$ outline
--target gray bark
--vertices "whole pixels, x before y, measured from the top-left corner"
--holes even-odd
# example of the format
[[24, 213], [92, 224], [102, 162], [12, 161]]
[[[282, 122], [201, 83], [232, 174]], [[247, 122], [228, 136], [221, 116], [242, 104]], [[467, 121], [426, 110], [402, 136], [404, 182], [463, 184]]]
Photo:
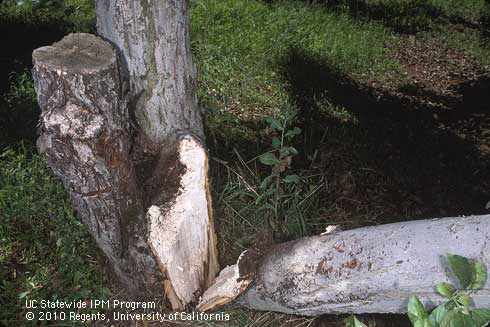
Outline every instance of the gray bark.
[[89, 34], [71, 34], [58, 43], [35, 50], [33, 54], [35, 86], [41, 110], [39, 150], [47, 156], [48, 164], [63, 182], [78, 213], [128, 292], [135, 297], [161, 296], [166, 293], [174, 309], [183, 310], [196, 299], [214, 280], [218, 267], [208, 176], [208, 158], [204, 145], [191, 133], [174, 131], [162, 145], [145, 140], [145, 135], [135, 142], [130, 123], [127, 102], [127, 94], [122, 82], [116, 52], [108, 42]]
[[163, 143], [175, 137], [175, 132], [181, 130], [193, 133], [203, 138], [203, 130], [196, 95], [196, 69], [192, 62], [190, 47], [190, 39], [189, 4], [187, 0], [96, 0], [97, 26], [98, 33], [117, 48], [121, 56], [125, 74], [129, 78], [130, 86], [131, 110], [134, 110], [139, 126], [151, 142]]
[[[490, 215], [461, 218], [449, 218], [414, 221], [368, 227], [303, 239], [277, 245], [264, 254], [252, 279], [244, 282], [245, 276], [239, 273], [241, 264], [230, 267], [217, 277], [215, 285], [206, 291], [197, 309], [215, 309], [241, 294], [232, 304], [252, 309], [312, 316], [324, 314], [351, 313], [405, 313], [409, 296], [417, 294], [428, 309], [446, 300], [435, 291], [436, 284], [445, 281], [457, 284], [454, 278], [450, 276], [444, 257], [449, 253], [461, 255], [490, 267]], [[490, 283], [486, 282], [484, 289], [471, 293], [477, 307], [490, 308]], [[252, 285], [245, 291], [236, 291], [243, 288], [244, 283]]]
[[46, 155], [48, 164], [61, 179], [69, 193], [74, 206], [98, 245], [106, 255], [119, 278], [132, 294], [142, 296], [146, 293], [157, 294], [162, 292], [160, 281], [162, 277], [145, 241], [145, 214], [139, 192], [134, 167], [130, 159], [129, 119], [127, 107], [123, 99], [123, 91], [115, 52], [110, 44], [92, 35], [86, 34], [71, 34], [58, 43], [35, 50], [33, 54], [33, 72], [39, 105], [42, 110], [40, 121], [41, 133], [38, 143], [39, 150]]

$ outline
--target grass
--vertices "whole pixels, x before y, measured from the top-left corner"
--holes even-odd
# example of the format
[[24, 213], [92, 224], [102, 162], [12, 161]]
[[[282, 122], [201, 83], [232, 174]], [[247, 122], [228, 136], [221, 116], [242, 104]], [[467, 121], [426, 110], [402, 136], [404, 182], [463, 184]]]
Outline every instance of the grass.
[[[385, 222], [396, 217], [400, 219], [421, 216], [434, 212], [421, 198], [419, 188], [424, 188], [423, 179], [441, 186], [440, 192], [432, 192], [427, 201], [446, 208], [461, 197], [473, 197], [470, 189], [447, 195], [444, 186], [473, 178], [469, 175], [454, 176], [437, 166], [444, 161], [452, 164], [457, 161], [439, 140], [447, 138], [450, 145], [466, 146], [449, 135], [435, 133], [431, 113], [407, 114], [384, 98], [375, 100], [372, 85], [391, 85], [395, 88], [405, 83], [402, 66], [392, 54], [408, 37], [435, 38], [463, 51], [483, 65], [490, 65], [490, 54], [485, 29], [489, 9], [484, 0], [371, 0], [367, 6], [362, 0], [263, 1], [255, 0], [192, 0], [191, 7], [193, 57], [199, 68], [199, 100], [206, 113], [207, 142], [211, 148], [213, 187], [221, 260], [223, 264], [232, 264], [242, 250], [256, 244], [260, 235], [268, 241], [282, 241], [321, 232], [329, 223], [355, 226]], [[10, 78], [1, 83], [0, 119], [0, 322], [12, 326], [11, 321], [22, 318], [22, 299], [73, 299], [100, 298], [109, 296], [93, 243], [71, 209], [60, 183], [52, 177], [42, 158], [31, 150], [38, 110], [29, 69], [31, 50], [57, 40], [70, 31], [94, 31], [93, 2], [86, 0], [67, 0], [62, 8], [34, 11], [30, 2], [18, 7], [12, 0], [0, 3], [0, 26], [12, 45], [5, 53], [8, 62], [1, 69]], [[283, 315], [233, 310], [231, 326], [311, 326], [314, 321]], [[299, 113], [287, 129], [301, 128], [301, 133], [278, 148], [276, 139], [284, 133], [273, 126], [272, 116], [282, 123], [292, 109]], [[263, 153], [273, 153], [281, 160], [270, 165], [264, 164]], [[280, 157], [283, 147], [295, 147], [300, 154]], [[424, 157], [423, 164], [418, 163], [414, 148]]]
[[348, 72], [360, 80], [385, 80], [398, 68], [396, 62], [391, 59], [385, 44], [395, 41], [396, 37], [381, 26], [357, 21], [345, 14], [339, 15], [331, 12], [319, 5], [306, 6], [299, 2], [291, 1], [269, 4], [259, 1], [242, 0], [228, 1], [205, 0], [193, 2], [192, 18], [193, 54], [200, 71], [198, 95], [203, 106], [209, 110], [208, 125], [212, 133], [223, 129], [223, 125], [232, 127], [245, 121], [256, 121], [271, 115], [278, 115], [288, 104], [288, 95], [284, 77], [281, 73], [281, 66], [290, 49], [300, 49], [314, 56], [332, 63], [337, 69]]
[[0, 103], [0, 148], [4, 147], [18, 140], [33, 141], [35, 136], [36, 127], [38, 118], [40, 112], [37, 103], [36, 95], [34, 89], [32, 77], [28, 70], [25, 70], [20, 73], [14, 73], [10, 75], [10, 84], [8, 90]]
[[44, 299], [49, 300], [63, 299], [67, 301], [94, 298], [106, 298], [110, 295], [96, 259], [97, 254], [85, 228], [75, 216], [60, 182], [54, 179], [40, 156], [21, 146], [18, 150], [6, 149], [0, 155], [0, 306], [0, 322], [8, 326], [26, 326], [23, 307], [26, 299], [40, 300]]

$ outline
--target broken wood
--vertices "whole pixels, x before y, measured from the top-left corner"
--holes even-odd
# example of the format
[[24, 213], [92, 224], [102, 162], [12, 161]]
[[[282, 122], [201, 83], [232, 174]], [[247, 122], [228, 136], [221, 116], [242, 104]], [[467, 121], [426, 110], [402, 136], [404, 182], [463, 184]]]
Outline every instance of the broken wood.
[[[490, 215], [459, 218], [449, 218], [412, 221], [361, 228], [279, 244], [271, 248], [257, 263], [257, 268], [250, 287], [242, 292], [236, 292], [244, 287], [239, 264], [225, 268], [217, 278], [215, 283], [204, 294], [197, 308], [201, 310], [214, 310], [227, 303], [256, 310], [272, 311], [311, 316], [326, 314], [353, 313], [405, 313], [409, 297], [415, 293], [427, 307], [431, 308], [446, 300], [435, 291], [436, 284], [446, 281], [456, 284], [455, 280], [448, 280], [448, 268], [443, 258], [449, 253], [461, 255], [490, 266]], [[476, 307], [490, 308], [490, 282], [484, 288], [472, 294]]]
[[135, 297], [161, 296], [165, 290], [175, 309], [183, 309], [197, 300], [199, 295], [212, 283], [218, 270], [216, 246], [208, 179], [208, 155], [203, 143], [190, 131], [177, 132], [160, 144], [149, 141], [143, 130], [137, 133], [131, 128], [127, 97], [115, 50], [108, 42], [89, 34], [70, 34], [53, 45], [35, 50], [33, 54], [35, 84], [41, 109], [39, 150], [46, 155], [48, 164], [62, 181], [79, 216], [109, 260], [113, 269], [128, 292]]

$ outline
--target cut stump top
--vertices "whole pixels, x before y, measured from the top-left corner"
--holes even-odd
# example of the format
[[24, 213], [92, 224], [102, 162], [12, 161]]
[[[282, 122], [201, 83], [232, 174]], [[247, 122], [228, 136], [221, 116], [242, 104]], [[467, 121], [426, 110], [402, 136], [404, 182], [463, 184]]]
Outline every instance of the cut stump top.
[[87, 73], [100, 71], [110, 67], [116, 62], [116, 53], [112, 46], [107, 42], [100, 38], [91, 34], [84, 33], [68, 34], [60, 41], [55, 43], [50, 46], [41, 47], [33, 52], [33, 59], [34, 65], [43, 66], [51, 70], [59, 70], [72, 73]]

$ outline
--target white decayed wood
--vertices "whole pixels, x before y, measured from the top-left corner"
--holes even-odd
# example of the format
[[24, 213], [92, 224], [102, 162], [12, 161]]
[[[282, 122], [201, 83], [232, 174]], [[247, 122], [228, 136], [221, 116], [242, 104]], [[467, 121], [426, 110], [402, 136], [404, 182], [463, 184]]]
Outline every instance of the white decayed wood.
[[[302, 239], [276, 245], [265, 254], [259, 264], [252, 286], [244, 292], [233, 303], [250, 309], [281, 312], [311, 316], [332, 313], [405, 313], [409, 296], [415, 294], [430, 308], [446, 300], [436, 293], [435, 286], [444, 281], [455, 283], [454, 277], [448, 278], [449, 270], [444, 259], [447, 253], [458, 254], [482, 263], [490, 268], [490, 215], [480, 216], [435, 219], [412, 221], [369, 227]], [[482, 308], [490, 308], [490, 283], [486, 283], [483, 289], [472, 294], [476, 306]], [[235, 289], [231, 284], [239, 284], [230, 273], [217, 278], [216, 284], [226, 284], [228, 289]], [[215, 288], [211, 287], [204, 295], [198, 308], [205, 309], [209, 307], [206, 299], [216, 299]], [[235, 295], [220, 293], [222, 297]]]
[[212, 222], [212, 212], [208, 206], [208, 197], [209, 187], [207, 179], [207, 169], [208, 161], [207, 154], [202, 144], [195, 138], [189, 135], [181, 136], [178, 146], [178, 159], [185, 168], [180, 180], [180, 188], [174, 201], [160, 206], [153, 205], [148, 210], [147, 216], [149, 223], [149, 243], [154, 253], [159, 259], [159, 263], [167, 278], [166, 291], [174, 309], [184, 309], [186, 304], [197, 301], [198, 296], [214, 281], [214, 277], [218, 271], [218, 266], [216, 258], [216, 247]]

